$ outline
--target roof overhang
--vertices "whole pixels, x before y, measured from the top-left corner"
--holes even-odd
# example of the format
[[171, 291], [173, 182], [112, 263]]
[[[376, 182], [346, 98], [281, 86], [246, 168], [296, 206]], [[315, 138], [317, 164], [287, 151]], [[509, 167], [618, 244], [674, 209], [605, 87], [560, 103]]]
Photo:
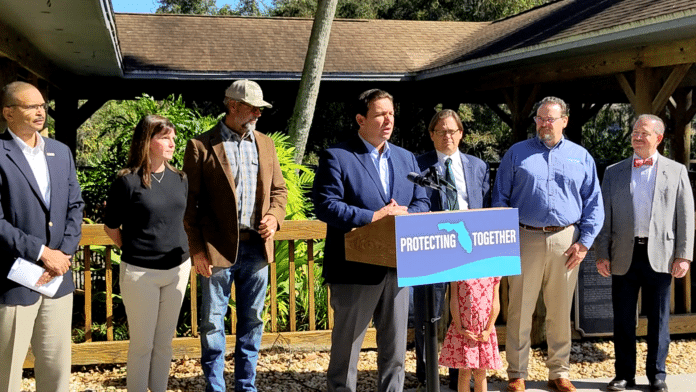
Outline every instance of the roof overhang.
[[3, 1], [0, 16], [0, 38], [0, 56], [7, 57], [52, 84], [63, 84], [76, 81], [71, 76], [95, 76], [118, 77], [123, 76], [121, 53], [119, 47], [111, 0], [67, 1], [23, 0]]
[[508, 51], [497, 54], [465, 61], [420, 72], [415, 76], [415, 80], [424, 80], [456, 74], [486, 70], [512, 69], [518, 66], [541, 62], [548, 63], [557, 60], [565, 60], [572, 57], [578, 57], [600, 53], [611, 53], [628, 49], [692, 38], [696, 38], [696, 9], [689, 12], [683, 12], [640, 21], [640, 22], [621, 25], [609, 29], [601, 30], [541, 44]]

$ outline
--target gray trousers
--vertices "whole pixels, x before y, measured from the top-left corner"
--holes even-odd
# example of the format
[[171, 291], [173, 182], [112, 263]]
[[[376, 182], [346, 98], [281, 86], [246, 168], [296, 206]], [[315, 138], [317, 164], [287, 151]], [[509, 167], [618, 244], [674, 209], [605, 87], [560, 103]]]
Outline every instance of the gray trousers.
[[377, 392], [403, 392], [408, 309], [408, 288], [398, 288], [397, 283], [397, 275], [395, 270], [390, 270], [382, 281], [376, 285], [344, 284], [330, 284], [331, 305], [334, 310], [334, 327], [332, 333], [331, 357], [327, 373], [329, 392], [355, 392], [357, 383], [357, 368], [360, 351], [369, 322], [373, 318], [376, 331], [376, 340], [378, 348], [378, 363]]

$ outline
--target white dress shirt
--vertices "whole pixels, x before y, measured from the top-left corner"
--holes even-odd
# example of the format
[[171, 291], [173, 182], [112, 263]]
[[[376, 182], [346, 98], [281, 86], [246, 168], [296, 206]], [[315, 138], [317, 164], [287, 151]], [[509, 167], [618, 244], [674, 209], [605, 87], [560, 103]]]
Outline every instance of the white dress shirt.
[[460, 210], [468, 210], [468, 197], [465, 178], [464, 175], [463, 165], [460, 154], [458, 151], [449, 156], [439, 151], [436, 151], [438, 158], [438, 173], [444, 178], [446, 171], [445, 162], [448, 157], [452, 160], [451, 166], [456, 184], [458, 204]]
[[[35, 180], [36, 180], [41, 194], [47, 207], [50, 209], [50, 197], [51, 193], [49, 172], [45, 154], [45, 142], [39, 133], [36, 133], [37, 142], [34, 148], [29, 146], [8, 128], [8, 131], [21, 150], [27, 161], [33, 173]], [[42, 245], [39, 254], [35, 260], [39, 260], [44, 250], [44, 245]]]
[[[655, 186], [658, 161], [659, 154], [657, 152], [651, 156], [653, 162], [652, 166], [644, 165], [638, 168], [632, 167], [630, 190], [633, 197], [634, 221], [634, 237], [648, 237], [653, 198]], [[633, 159], [642, 159], [634, 153]]]

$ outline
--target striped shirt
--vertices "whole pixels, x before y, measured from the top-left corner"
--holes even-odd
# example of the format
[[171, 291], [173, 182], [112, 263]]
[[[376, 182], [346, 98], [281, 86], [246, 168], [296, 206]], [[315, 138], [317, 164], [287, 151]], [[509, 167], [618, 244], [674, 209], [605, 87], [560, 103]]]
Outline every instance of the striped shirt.
[[256, 192], [259, 164], [258, 153], [253, 132], [248, 132], [241, 136], [227, 127], [222, 121], [221, 123], [221, 136], [223, 140], [223, 144], [230, 166], [231, 172], [234, 176], [237, 199], [237, 205], [239, 224], [240, 229], [250, 229], [257, 230], [254, 226], [255, 218], [255, 210]]

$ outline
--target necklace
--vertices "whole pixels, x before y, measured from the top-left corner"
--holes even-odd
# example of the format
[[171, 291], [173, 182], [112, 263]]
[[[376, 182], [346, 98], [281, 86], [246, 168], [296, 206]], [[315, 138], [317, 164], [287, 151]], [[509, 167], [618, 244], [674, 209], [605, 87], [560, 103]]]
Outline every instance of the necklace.
[[156, 177], [154, 172], [151, 173], [152, 178], [156, 180], [159, 183], [161, 183], [162, 180], [166, 171], [167, 170], [163, 171], [161, 176], [158, 178]]

